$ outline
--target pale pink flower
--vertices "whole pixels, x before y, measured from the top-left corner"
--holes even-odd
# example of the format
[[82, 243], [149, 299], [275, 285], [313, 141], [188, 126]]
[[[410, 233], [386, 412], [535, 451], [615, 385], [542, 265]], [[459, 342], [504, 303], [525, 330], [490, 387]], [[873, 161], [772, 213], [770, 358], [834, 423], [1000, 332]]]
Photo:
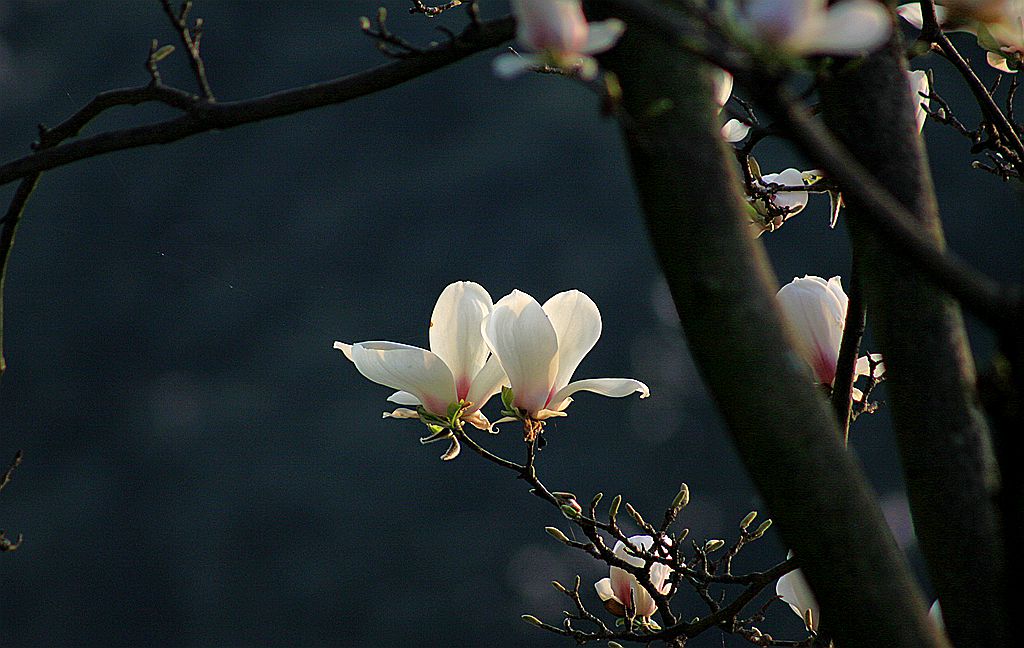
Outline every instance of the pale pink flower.
[[[841, 280], [838, 276], [826, 281], [820, 277], [806, 276], [795, 279], [780, 289], [777, 296], [784, 315], [797, 335], [800, 352], [813, 370], [818, 382], [825, 385], [831, 385], [835, 379], [837, 364], [848, 307], [848, 298], [842, 287]], [[881, 356], [873, 354], [870, 361], [868, 356], [860, 357], [856, 364], [857, 375], [869, 375], [871, 371], [871, 361], [880, 362]], [[880, 367], [876, 372], [876, 377], [880, 375]]]
[[[976, 37], [979, 46], [986, 50], [988, 65], [1005, 73], [1016, 73], [1024, 56], [1024, 0], [947, 0], [942, 5], [936, 4], [935, 9], [936, 17], [943, 30], [948, 32], [959, 31], [969, 33]], [[915, 2], [897, 6], [897, 13], [910, 24], [919, 30], [923, 28], [923, 16], [920, 4]]]
[[884, 5], [873, 0], [844, 0], [829, 6], [827, 0], [748, 0], [741, 13], [741, 21], [754, 36], [772, 47], [795, 56], [822, 54], [853, 56], [870, 52], [878, 48], [887, 41], [891, 32], [891, 21]]
[[481, 333], [481, 323], [492, 309], [492, 300], [486, 290], [476, 283], [462, 281], [447, 286], [438, 299], [431, 317], [429, 334], [430, 350], [393, 342], [374, 341], [351, 344], [336, 341], [333, 346], [342, 351], [364, 376], [374, 382], [399, 390], [387, 399], [392, 402], [403, 406], [383, 416], [397, 418], [420, 418], [416, 407], [443, 419], [448, 417], [450, 406], [464, 404], [459, 418], [481, 429], [490, 429], [490, 424], [479, 410], [500, 388], [506, 378], [496, 357], [491, 357]]
[[516, 290], [497, 302], [482, 324], [483, 338], [503, 368], [513, 391], [514, 400], [511, 404], [522, 412], [525, 418], [540, 421], [553, 416], [565, 416], [563, 411], [572, 402], [571, 395], [582, 389], [611, 397], [623, 397], [639, 392], [642, 398], [649, 396], [649, 388], [638, 380], [622, 378], [605, 378], [570, 381], [578, 365], [597, 342], [602, 328], [600, 313], [592, 300], [582, 292], [574, 290], [556, 294], [542, 306], [528, 294]]
[[[610, 577], [604, 578], [595, 583], [595, 589], [608, 610], [619, 616], [627, 616], [638, 617], [648, 621], [657, 612], [657, 607], [649, 592], [639, 584], [635, 576], [621, 568], [613, 566], [610, 569]], [[668, 580], [671, 570], [666, 564], [655, 562], [650, 565], [650, 581], [657, 591], [667, 595], [671, 585]], [[633, 566], [642, 567], [645, 563], [644, 559], [628, 553], [626, 546], [622, 541], [618, 541], [612, 550], [617, 557]], [[646, 535], [636, 535], [628, 539], [635, 546], [649, 552], [654, 545], [654, 539]]]
[[534, 67], [551, 66], [574, 72], [585, 78], [593, 78], [597, 71], [597, 64], [591, 55], [611, 49], [624, 32], [625, 25], [621, 20], [613, 19], [588, 24], [583, 12], [580, 0], [511, 0], [512, 10], [517, 22], [517, 40], [523, 48], [534, 53], [522, 55], [510, 52], [494, 58], [493, 67], [497, 75], [506, 78], [513, 77]]

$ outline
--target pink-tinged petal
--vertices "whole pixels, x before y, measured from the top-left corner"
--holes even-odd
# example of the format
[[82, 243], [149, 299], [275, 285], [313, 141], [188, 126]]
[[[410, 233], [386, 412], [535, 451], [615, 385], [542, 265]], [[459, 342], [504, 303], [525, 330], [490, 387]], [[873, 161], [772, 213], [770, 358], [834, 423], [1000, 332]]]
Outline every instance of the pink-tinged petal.
[[462, 281], [449, 284], [440, 295], [431, 316], [429, 334], [430, 350], [446, 363], [454, 378], [458, 397], [465, 399], [470, 389], [470, 383], [486, 362], [489, 352], [481, 334], [481, 323], [492, 308], [492, 299], [483, 287], [473, 282]]
[[416, 419], [420, 418], [418, 413], [414, 410], [406, 408], [397, 408], [391, 412], [383, 412], [383, 418], [412, 419]]
[[333, 345], [334, 349], [340, 350], [349, 361], [352, 361], [352, 353], [351, 351], [352, 345], [338, 341], [335, 341]]
[[621, 604], [623, 603], [615, 595], [611, 583], [611, 579], [606, 577], [594, 583], [595, 589], [601, 601], [614, 600]]
[[585, 294], [577, 290], [572, 290], [557, 294], [549, 299], [542, 307], [556, 333], [558, 360], [558, 371], [553, 385], [556, 390], [565, 386], [586, 354], [594, 347], [601, 334], [602, 326], [600, 313], [595, 303]]
[[799, 343], [801, 352], [814, 371], [819, 382], [830, 385], [834, 379], [847, 308], [847, 299], [837, 276], [827, 282], [820, 277], [806, 276], [794, 280], [782, 288], [778, 294], [779, 303], [786, 318], [790, 323]]
[[930, 106], [929, 91], [929, 85], [926, 71], [915, 70], [908, 73], [908, 79], [912, 97], [912, 101], [915, 109], [915, 117], [919, 132], [921, 132], [927, 119], [927, 112], [926, 108]]
[[588, 25], [579, 0], [512, 0], [511, 5], [512, 11], [517, 20], [517, 39], [523, 46], [533, 50], [550, 50], [558, 52], [579, 52], [587, 41]]
[[538, 411], [547, 404], [558, 369], [558, 345], [555, 330], [540, 304], [531, 295], [515, 290], [497, 302], [482, 327], [485, 340], [498, 359], [508, 378], [514, 393], [514, 405], [531, 413]]
[[[897, 6], [896, 11], [897, 14], [915, 28], [919, 30], [923, 28], [923, 16], [921, 6], [919, 2], [914, 2]], [[940, 24], [943, 22], [943, 18], [939, 17], [939, 11], [942, 7], [935, 6], [936, 14]]]
[[534, 67], [542, 66], [546, 60], [541, 57], [533, 55], [522, 55], [510, 52], [506, 52], [497, 56], [492, 62], [492, 69], [495, 75], [500, 78], [507, 79], [515, 77], [528, 71]]
[[714, 99], [716, 104], [720, 108], [724, 107], [731, 95], [734, 83], [734, 78], [729, 72], [723, 69], [715, 67], [712, 71], [712, 82]]
[[589, 23], [587, 38], [579, 53], [584, 54], [597, 54], [611, 49], [621, 37], [627, 27], [623, 21], [614, 18], [599, 22]]
[[456, 400], [454, 380], [450, 371], [443, 361], [432, 352], [415, 347], [389, 342], [363, 342], [352, 345], [352, 361], [360, 373], [373, 382], [410, 393], [419, 400], [428, 411], [445, 416], [448, 405]]
[[636, 580], [633, 576], [621, 568], [615, 567], [610, 567], [610, 583], [613, 594], [613, 598], [618, 601], [624, 606], [628, 608], [632, 605], [632, 583]]
[[473, 404], [468, 411], [472, 412], [481, 409], [491, 397], [498, 393], [503, 385], [508, 384], [508, 379], [497, 357], [492, 355], [473, 379], [466, 400]]
[[801, 571], [797, 569], [779, 578], [776, 585], [776, 592], [791, 608], [803, 620], [807, 610], [811, 610], [812, 622], [812, 630], [816, 630], [820, 620], [820, 609], [812, 592]]
[[812, 54], [825, 54], [855, 56], [873, 51], [883, 45], [889, 38], [892, 28], [892, 23], [886, 7], [875, 0], [844, 0], [832, 6], [821, 20], [816, 21], [784, 45], [797, 53]]
[[587, 391], [599, 394], [607, 397], [620, 398], [628, 396], [634, 393], [639, 393], [641, 398], [649, 397], [650, 391], [647, 385], [640, 381], [634, 379], [618, 378], [598, 378], [594, 379], [586, 379], [572, 382], [556, 392], [550, 402], [558, 411], [565, 408], [559, 406], [573, 394], [579, 391]]
[[783, 45], [797, 34], [806, 31], [808, 23], [816, 20], [824, 7], [826, 0], [752, 0], [745, 5], [744, 12], [756, 35], [769, 42], [778, 45]]
[[401, 405], [413, 407], [420, 405], [421, 403], [416, 396], [406, 391], [397, 391], [387, 398], [388, 401]]
[[730, 143], [735, 143], [744, 139], [748, 134], [752, 127], [736, 119], [729, 119], [721, 129], [721, 133], [724, 139]]

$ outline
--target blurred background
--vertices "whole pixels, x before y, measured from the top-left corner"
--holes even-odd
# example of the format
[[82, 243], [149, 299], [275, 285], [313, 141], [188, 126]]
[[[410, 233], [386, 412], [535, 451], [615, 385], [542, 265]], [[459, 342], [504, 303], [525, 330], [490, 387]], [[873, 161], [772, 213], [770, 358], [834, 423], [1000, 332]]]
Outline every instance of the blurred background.
[[[0, 461], [23, 449], [26, 460], [0, 498], [0, 527], [26, 538], [19, 552], [0, 556], [0, 646], [568, 646], [520, 621], [524, 612], [558, 623], [565, 601], [548, 583], [582, 575], [585, 600], [599, 611], [591, 583], [608, 574], [598, 563], [551, 540], [542, 529], [562, 519], [518, 481], [469, 453], [442, 464], [443, 444], [421, 447], [417, 422], [380, 419], [389, 390], [364, 380], [331, 344], [381, 338], [426, 346], [429, 315], [439, 292], [453, 280], [475, 280], [496, 299], [517, 287], [543, 299], [572, 287], [587, 292], [603, 310], [604, 336], [577, 371], [580, 377], [630, 376], [650, 384], [652, 398], [613, 400], [582, 393], [567, 418], [550, 425], [538, 468], [549, 487], [581, 496], [621, 493], [650, 518], [658, 518], [684, 480], [693, 497], [681, 520], [695, 539], [734, 538], [738, 521], [759, 503], [695, 369], [645, 235], [614, 121], [599, 117], [597, 98], [567, 80], [539, 75], [505, 83], [490, 74], [490, 52], [393, 89], [346, 104], [179, 142], [87, 160], [46, 174], [27, 208], [9, 269], [4, 343], [8, 367], [0, 385]], [[82, 2], [0, 1], [0, 153], [4, 162], [27, 153], [38, 122], [54, 125], [102, 90], [146, 83], [143, 64], [151, 38], [177, 43], [156, 1]], [[381, 2], [255, 2], [200, 0], [192, 14], [205, 19], [203, 50], [211, 84], [220, 100], [240, 99], [362, 70], [385, 61], [356, 25]], [[1021, 279], [1020, 194], [991, 176], [968, 168], [967, 141], [932, 122], [925, 127], [950, 245], [989, 276]], [[849, 264], [845, 231], [827, 229], [827, 199], [820, 196], [780, 231], [764, 238], [781, 282], [806, 274], [846, 276]], [[885, 406], [853, 427], [852, 447], [872, 479], [896, 534], [920, 572]], [[438, 38], [437, 24], [460, 31], [466, 19], [459, 10], [432, 21], [406, 15], [407, 1], [387, 0], [393, 29], [419, 43]], [[969, 97], [941, 60], [924, 57], [914, 67], [935, 67], [939, 89], [966, 123], [976, 123]], [[90, 133], [166, 117], [167, 108], [114, 109], [88, 129]], [[738, 569], [761, 569], [784, 557], [785, 549], [771, 533], [740, 555]], [[768, 143], [758, 154], [764, 172], [809, 166], [784, 146]], [[799, 619], [779, 604], [764, 627], [799, 639]], [[167, 82], [193, 90], [180, 50], [160, 65]], [[518, 461], [522, 443], [513, 426], [483, 442]], [[983, 367], [992, 342], [972, 321], [972, 342]], [[747, 645], [711, 631], [693, 646]], [[505, 2], [483, 0], [484, 17], [504, 15]], [[683, 616], [702, 612], [698, 600], [682, 599]], [[16, 185], [0, 188], [5, 205]]]

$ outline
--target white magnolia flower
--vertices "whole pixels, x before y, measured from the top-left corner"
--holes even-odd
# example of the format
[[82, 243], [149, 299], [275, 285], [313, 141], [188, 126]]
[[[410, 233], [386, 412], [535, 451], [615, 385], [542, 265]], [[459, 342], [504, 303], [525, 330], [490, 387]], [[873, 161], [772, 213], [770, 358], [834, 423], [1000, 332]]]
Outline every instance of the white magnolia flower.
[[[755, 236], [759, 236], [766, 231], [773, 231], [782, 225], [785, 221], [805, 208], [810, 197], [807, 191], [778, 191], [771, 194], [770, 198], [755, 198], [751, 200], [751, 204], [760, 218], [753, 218], [753, 224], [757, 230]], [[760, 178], [754, 180], [755, 188], [765, 191], [770, 191], [770, 185], [780, 185], [786, 187], [797, 187], [805, 185], [805, 177], [814, 172], [802, 172], [794, 168], [790, 168], [778, 173], [765, 174]], [[785, 210], [784, 216], [779, 210]]]
[[626, 26], [621, 20], [613, 19], [588, 24], [583, 12], [580, 0], [511, 0], [512, 11], [517, 21], [517, 41], [526, 49], [536, 53], [525, 55], [511, 53], [501, 54], [493, 60], [493, 69], [497, 75], [504, 78], [512, 77], [538, 66], [551, 66], [576, 71], [582, 78], [593, 78], [597, 71], [597, 63], [590, 55], [611, 49], [621, 36]]
[[[943, 5], [935, 4], [935, 13], [939, 24], [946, 32], [959, 31], [969, 33], [975, 36], [980, 47], [987, 51], [987, 61], [990, 66], [1006, 73], [1015, 73], [1019, 68], [1024, 57], [1024, 0], [947, 0]], [[920, 4], [916, 2], [897, 6], [897, 13], [910, 24], [920, 30], [924, 22]]]
[[[714, 98], [720, 114], [730, 97], [734, 81], [732, 75], [726, 70], [716, 67], [713, 76]], [[733, 143], [738, 142], [745, 138], [749, 132], [751, 126], [736, 119], [729, 119], [721, 129], [721, 134], [727, 142]]]
[[602, 327], [599, 309], [588, 296], [576, 290], [559, 293], [548, 300], [542, 307], [531, 295], [515, 290], [495, 304], [491, 313], [483, 322], [483, 337], [503, 368], [513, 391], [512, 406], [520, 410], [527, 420], [540, 421], [553, 416], [564, 416], [563, 410], [572, 402], [571, 395], [578, 391], [585, 390], [611, 397], [624, 397], [639, 391], [641, 398], [649, 396], [649, 388], [638, 380], [622, 378], [605, 378], [570, 381], [577, 366], [598, 341]]
[[[780, 289], [777, 296], [784, 315], [797, 335], [801, 353], [813, 370], [819, 383], [830, 386], [835, 379], [838, 358], [848, 307], [848, 298], [842, 287], [840, 276], [836, 276], [827, 281], [814, 275], [795, 279]], [[859, 358], [856, 364], [857, 375], [871, 375], [871, 363], [880, 363], [881, 357], [878, 353]], [[874, 372], [876, 377], [881, 375], [882, 367], [877, 367]], [[854, 389], [854, 395], [859, 398], [859, 391]]]
[[481, 336], [481, 323], [492, 309], [492, 300], [486, 290], [476, 283], [463, 281], [448, 285], [439, 297], [431, 316], [429, 336], [430, 350], [393, 342], [375, 341], [350, 344], [335, 341], [334, 346], [353, 362], [360, 373], [372, 381], [399, 390], [387, 399], [403, 406], [383, 416], [398, 418], [420, 418], [418, 411], [410, 408], [421, 407], [428, 413], [446, 420], [451, 406], [463, 406], [459, 418], [481, 429], [490, 429], [490, 424], [479, 410], [501, 387], [506, 378], [496, 357], [488, 358], [489, 351]]
[[[612, 566], [610, 570], [610, 577], [601, 579], [595, 583], [595, 589], [609, 612], [621, 617], [639, 617], [648, 621], [657, 611], [656, 604], [648, 591], [639, 584], [635, 576], [618, 567]], [[666, 564], [655, 562], [650, 565], [650, 582], [660, 593], [667, 594], [671, 586], [668, 580], [671, 570]], [[613, 549], [614, 555], [633, 566], [642, 567], [645, 562], [642, 558], [629, 554], [624, 543], [618, 540]], [[655, 541], [648, 535], [637, 535], [629, 538], [632, 544], [646, 551], [651, 551]]]
[[922, 131], [928, 115], [926, 108], [931, 105], [928, 97], [930, 93], [929, 81], [926, 72], [918, 70], [913, 70], [908, 73], [910, 89], [915, 108], [915, 117], [919, 132]]
[[752, 35], [773, 47], [796, 56], [823, 54], [850, 56], [860, 55], [877, 49], [887, 41], [891, 32], [891, 21], [884, 5], [873, 0], [843, 0], [829, 7], [827, 0], [748, 0], [740, 16]]
[[820, 620], [820, 608], [801, 570], [797, 569], [780, 577], [776, 584], [776, 592], [805, 623], [809, 630], [816, 631]]

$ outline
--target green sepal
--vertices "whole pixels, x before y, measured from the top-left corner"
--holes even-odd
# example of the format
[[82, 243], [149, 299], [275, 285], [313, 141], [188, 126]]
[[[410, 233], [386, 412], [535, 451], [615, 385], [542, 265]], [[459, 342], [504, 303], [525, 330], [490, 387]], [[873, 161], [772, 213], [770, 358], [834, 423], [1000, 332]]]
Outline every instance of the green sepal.
[[501, 400], [505, 410], [514, 410], [514, 393], [512, 388], [508, 386], [502, 386], [501, 391]]

